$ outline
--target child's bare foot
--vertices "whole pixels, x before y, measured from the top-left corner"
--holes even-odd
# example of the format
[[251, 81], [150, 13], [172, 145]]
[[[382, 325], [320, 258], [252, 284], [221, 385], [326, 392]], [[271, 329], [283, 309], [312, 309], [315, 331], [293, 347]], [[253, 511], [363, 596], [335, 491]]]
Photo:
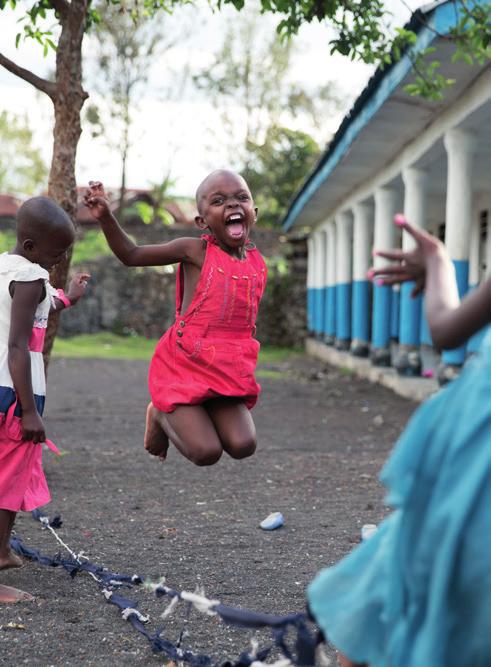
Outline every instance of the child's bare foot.
[[165, 460], [169, 444], [169, 440], [160, 423], [158, 418], [159, 412], [152, 403], [148, 404], [146, 416], [146, 427], [144, 439], [144, 447], [150, 454], [158, 457], [162, 460]]
[[9, 586], [0, 585], [0, 603], [8, 603], [22, 601], [33, 601], [35, 598], [30, 594], [19, 589], [14, 588]]
[[18, 555], [11, 551], [9, 551], [7, 555], [3, 557], [0, 557], [0, 570], [15, 568], [20, 568], [25, 564], [22, 560]]

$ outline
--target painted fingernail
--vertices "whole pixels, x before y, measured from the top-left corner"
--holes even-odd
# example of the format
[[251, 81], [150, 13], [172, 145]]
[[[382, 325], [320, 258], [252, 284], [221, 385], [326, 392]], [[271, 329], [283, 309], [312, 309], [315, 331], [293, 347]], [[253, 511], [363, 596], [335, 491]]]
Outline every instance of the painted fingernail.
[[376, 281], [376, 285], [378, 286], [382, 286], [384, 285], [384, 281], [381, 279], [377, 279]]
[[406, 219], [404, 215], [405, 214], [399, 213], [394, 216], [394, 222], [395, 224], [400, 226], [405, 224], [406, 223]]
[[374, 257], [378, 255], [378, 251], [376, 249], [372, 249], [372, 256], [374, 256]]
[[374, 271], [370, 269], [371, 270], [367, 271], [367, 276], [369, 280], [373, 279], [374, 275]]

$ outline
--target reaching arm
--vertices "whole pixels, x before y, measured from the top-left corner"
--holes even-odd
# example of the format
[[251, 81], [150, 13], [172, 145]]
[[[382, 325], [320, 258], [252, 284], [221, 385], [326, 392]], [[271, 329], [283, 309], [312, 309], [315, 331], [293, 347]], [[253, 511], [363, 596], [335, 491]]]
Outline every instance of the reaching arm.
[[[67, 308], [76, 304], [81, 297], [85, 294], [87, 283], [90, 278], [90, 274], [86, 273], [76, 273], [70, 282], [67, 292], [64, 299], [54, 296], [54, 305], [51, 305], [50, 312], [56, 312]], [[67, 303], [64, 302], [67, 298]]]
[[401, 216], [398, 224], [413, 237], [417, 244], [415, 249], [407, 252], [401, 250], [385, 251], [377, 251], [377, 255], [397, 262], [397, 264], [371, 270], [370, 275], [376, 277], [386, 286], [408, 281], [415, 281], [414, 295], [425, 289], [425, 308], [431, 335], [434, 343], [440, 348], [449, 349], [459, 346], [491, 320], [491, 283], [489, 279], [465, 297], [461, 303], [458, 294], [454, 267], [443, 244], [433, 236], [411, 225]]
[[155, 266], [185, 262], [189, 262], [201, 268], [204, 257], [204, 247], [201, 241], [195, 238], [183, 238], [174, 240], [164, 244], [137, 246], [121, 227], [110, 211], [102, 184], [98, 182], [90, 182], [88, 191], [84, 198], [84, 202], [99, 223], [114, 254], [127, 266]]
[[43, 281], [38, 281], [13, 283], [14, 289], [12, 298], [11, 321], [8, 345], [8, 365], [18, 399], [22, 407], [22, 428], [23, 440], [36, 442], [45, 442], [45, 430], [43, 422], [37, 411], [33, 392], [31, 376], [31, 365], [28, 344], [31, 336], [35, 312], [43, 293], [44, 287]]

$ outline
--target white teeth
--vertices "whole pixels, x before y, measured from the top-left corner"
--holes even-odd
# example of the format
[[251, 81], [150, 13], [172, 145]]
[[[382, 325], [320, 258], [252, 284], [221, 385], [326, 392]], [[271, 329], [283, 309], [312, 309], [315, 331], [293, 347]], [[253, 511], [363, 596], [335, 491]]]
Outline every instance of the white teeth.
[[231, 216], [226, 220], [228, 221], [241, 220], [242, 218], [243, 217], [238, 214], [236, 214]]

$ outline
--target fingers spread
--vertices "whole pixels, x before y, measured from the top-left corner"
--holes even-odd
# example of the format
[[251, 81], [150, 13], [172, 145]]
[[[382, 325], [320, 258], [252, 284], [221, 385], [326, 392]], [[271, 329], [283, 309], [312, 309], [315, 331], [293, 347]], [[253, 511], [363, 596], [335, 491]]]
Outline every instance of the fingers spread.
[[377, 250], [373, 252], [374, 256], [383, 258], [388, 260], [395, 261], [403, 261], [405, 257], [404, 251], [397, 249], [393, 249], [391, 250]]

